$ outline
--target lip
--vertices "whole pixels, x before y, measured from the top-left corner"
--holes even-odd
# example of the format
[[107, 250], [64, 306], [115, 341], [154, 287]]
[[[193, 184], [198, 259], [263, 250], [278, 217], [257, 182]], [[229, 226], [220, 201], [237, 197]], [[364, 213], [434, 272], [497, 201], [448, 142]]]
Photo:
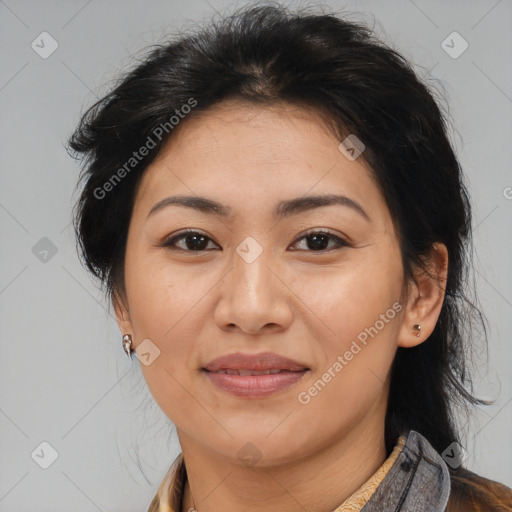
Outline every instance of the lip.
[[[202, 370], [209, 380], [220, 389], [236, 396], [246, 398], [263, 398], [288, 389], [297, 383], [311, 369], [298, 362], [271, 352], [266, 352], [252, 355], [235, 353], [220, 357], [207, 364]], [[232, 372], [237, 370], [258, 372], [274, 370], [280, 372], [256, 375], [244, 375], [225, 373], [226, 369]]]
[[261, 352], [263, 353], [254, 354], [232, 353], [215, 359], [207, 364], [204, 369], [210, 372], [215, 372], [227, 369], [235, 370], [239, 369], [248, 370], [261, 371], [277, 369], [291, 371], [300, 371], [310, 368], [296, 361], [277, 354], [272, 352]]

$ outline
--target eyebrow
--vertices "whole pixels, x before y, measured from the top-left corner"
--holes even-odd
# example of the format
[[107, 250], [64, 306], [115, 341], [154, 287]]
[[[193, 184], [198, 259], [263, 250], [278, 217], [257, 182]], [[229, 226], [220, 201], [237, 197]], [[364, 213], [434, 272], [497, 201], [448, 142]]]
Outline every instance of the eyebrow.
[[[370, 217], [358, 202], [344, 195], [328, 194], [324, 195], [306, 196], [283, 201], [279, 202], [275, 208], [274, 213], [275, 217], [283, 218], [321, 207], [339, 205], [351, 208], [362, 216], [369, 222], [371, 222]], [[221, 217], [228, 217], [233, 213], [231, 208], [211, 199], [199, 196], [189, 196], [179, 195], [177, 196], [170, 196], [160, 201], [153, 206], [148, 215], [148, 218], [164, 208], [172, 205], [190, 208], [206, 214], [215, 215]]]

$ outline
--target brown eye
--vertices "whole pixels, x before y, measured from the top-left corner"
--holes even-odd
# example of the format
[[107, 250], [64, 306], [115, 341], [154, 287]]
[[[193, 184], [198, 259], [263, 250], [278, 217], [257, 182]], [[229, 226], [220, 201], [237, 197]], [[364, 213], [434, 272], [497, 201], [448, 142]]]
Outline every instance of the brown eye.
[[297, 240], [294, 245], [298, 243], [299, 241], [306, 240], [306, 250], [312, 252], [322, 252], [334, 248], [332, 247], [329, 248], [329, 241], [335, 241], [335, 248], [343, 247], [349, 245], [345, 240], [334, 234], [327, 231], [314, 231], [308, 233]]
[[[197, 231], [190, 230], [175, 236], [165, 241], [161, 246], [174, 250], [182, 250], [188, 252], [204, 252], [211, 240], [207, 235]], [[181, 243], [181, 247], [177, 246], [178, 241]]]

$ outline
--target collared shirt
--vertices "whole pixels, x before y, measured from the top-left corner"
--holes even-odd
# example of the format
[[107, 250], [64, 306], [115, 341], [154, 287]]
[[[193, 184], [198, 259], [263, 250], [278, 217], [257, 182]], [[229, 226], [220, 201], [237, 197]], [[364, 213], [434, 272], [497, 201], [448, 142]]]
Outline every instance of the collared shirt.
[[[333, 512], [446, 512], [451, 491], [450, 471], [442, 458], [424, 437], [412, 429], [407, 435], [400, 436], [391, 454], [370, 478]], [[170, 468], [160, 485], [157, 493], [150, 505], [148, 512], [180, 512], [184, 487], [187, 477], [183, 456], [181, 452]], [[507, 501], [510, 496], [509, 489], [501, 484], [496, 483], [497, 488]], [[467, 510], [480, 510], [474, 507]], [[474, 476], [484, 481], [481, 477]]]

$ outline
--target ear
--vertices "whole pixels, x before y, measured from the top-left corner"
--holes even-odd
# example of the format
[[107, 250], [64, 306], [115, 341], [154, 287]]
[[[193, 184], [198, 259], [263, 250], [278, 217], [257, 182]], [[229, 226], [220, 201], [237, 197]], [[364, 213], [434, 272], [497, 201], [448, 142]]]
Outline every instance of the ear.
[[[408, 295], [406, 309], [398, 339], [398, 346], [409, 348], [418, 345], [426, 340], [432, 334], [441, 311], [445, 295], [448, 269], [448, 252], [446, 246], [441, 243], [434, 243], [426, 260], [427, 272], [421, 268], [414, 272], [414, 282], [409, 282]], [[416, 323], [421, 326], [421, 331], [413, 330]]]
[[115, 312], [117, 322], [122, 335], [129, 334], [133, 334], [133, 328], [129, 312], [129, 308], [127, 304], [127, 300], [124, 294], [119, 294], [117, 290], [114, 290], [112, 301]]

